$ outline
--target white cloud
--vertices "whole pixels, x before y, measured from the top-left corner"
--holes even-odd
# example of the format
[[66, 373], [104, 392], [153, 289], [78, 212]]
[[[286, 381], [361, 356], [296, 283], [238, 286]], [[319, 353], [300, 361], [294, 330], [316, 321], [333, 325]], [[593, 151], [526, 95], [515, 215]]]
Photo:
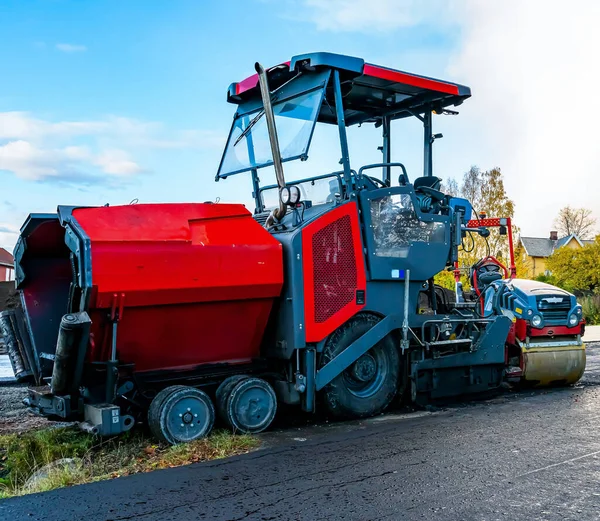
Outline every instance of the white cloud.
[[336, 32], [351, 31], [357, 31], [366, 32], [371, 34], [383, 31], [387, 31], [415, 25], [429, 18], [434, 14], [442, 21], [447, 2], [443, 0], [371, 0], [367, 2], [363, 0], [304, 0], [303, 3], [310, 20], [321, 30], [327, 30]]
[[[600, 157], [598, 153], [596, 123], [593, 110], [596, 86], [600, 83], [600, 70], [597, 66], [597, 51], [600, 47], [600, 2], [582, 0], [569, 3], [544, 0], [506, 0], [499, 2], [476, 0], [437, 0], [433, 3], [413, 0], [303, 0], [309, 19], [321, 30], [366, 32], [389, 31], [422, 24], [456, 38], [456, 47], [441, 50], [445, 53], [445, 65], [432, 73], [470, 86], [474, 96], [460, 108], [461, 115], [457, 120], [436, 122], [458, 146], [445, 148], [447, 140], [436, 146], [436, 168], [443, 176], [449, 165], [457, 166], [460, 157], [463, 171], [476, 161], [483, 169], [499, 165], [504, 173], [509, 194], [516, 201], [516, 220], [526, 234], [546, 236], [558, 209], [567, 204], [590, 208], [600, 220], [600, 205], [596, 196], [600, 191]], [[429, 71], [429, 63], [424, 63], [416, 72]], [[379, 55], [399, 52], [391, 46]], [[394, 67], [395, 63], [381, 63]]]
[[97, 120], [53, 122], [35, 117], [25, 112], [0, 112], [0, 170], [9, 171], [21, 178], [34, 181], [49, 180], [67, 181], [72, 184], [88, 184], [104, 180], [100, 173], [111, 175], [115, 178], [132, 176], [146, 171], [131, 156], [131, 151], [141, 154], [150, 149], [190, 149], [219, 148], [223, 145], [224, 137], [214, 131], [196, 130], [169, 131], [161, 123], [140, 121], [132, 118], [112, 116]]
[[20, 178], [32, 180], [37, 180], [49, 177], [55, 177], [59, 175], [59, 168], [66, 170], [70, 170], [68, 154], [63, 150], [46, 150], [38, 149], [29, 142], [22, 140], [10, 142], [0, 147], [0, 170], [12, 171]]
[[64, 43], [57, 43], [55, 47], [56, 47], [56, 49], [62, 52], [68, 53], [72, 53], [83, 52], [87, 51], [87, 47], [83, 45], [72, 44]]
[[115, 116], [108, 116], [102, 120], [52, 122], [33, 117], [28, 112], [0, 112], [0, 140], [27, 139], [62, 140], [79, 136], [92, 136], [105, 139], [109, 138], [132, 147], [171, 148], [214, 148], [223, 146], [225, 136], [210, 130], [188, 130], [168, 131], [162, 123], [141, 121], [131, 118]]
[[5, 139], [37, 139], [51, 137], [70, 137], [79, 135], [94, 134], [98, 134], [109, 130], [109, 123], [105, 121], [63, 122], [54, 123], [35, 118], [31, 116], [26, 112], [14, 112], [0, 112], [0, 140]]
[[450, 63], [450, 72], [473, 87], [473, 99], [468, 101], [472, 136], [484, 147], [491, 163], [501, 166], [506, 177], [510, 194], [516, 201], [517, 222], [527, 234], [546, 235], [559, 208], [568, 205], [589, 207], [600, 218], [600, 204], [596, 196], [600, 191], [600, 157], [597, 151], [597, 127], [593, 112], [593, 102], [600, 79], [600, 71], [595, 65], [600, 44], [600, 2], [576, 2], [570, 4], [540, 0], [491, 2], [461, 1], [463, 26], [461, 47]]
[[144, 171], [139, 165], [130, 159], [126, 152], [119, 150], [108, 150], [96, 155], [91, 153], [86, 147], [70, 146], [59, 148], [40, 148], [28, 141], [18, 140], [0, 146], [0, 170], [10, 171], [20, 178], [33, 181], [52, 180], [68, 181], [75, 184], [79, 183], [86, 184], [100, 180], [99, 175], [94, 172], [90, 172], [89, 164], [97, 165], [103, 173], [119, 176], [136, 174]]
[[113, 149], [102, 152], [95, 160], [95, 164], [99, 165], [105, 173], [121, 176], [130, 176], [143, 172], [142, 168], [138, 164], [131, 160], [128, 154], [122, 150]]
[[0, 246], [6, 249], [7, 251], [12, 252], [16, 243], [19, 233], [19, 229], [12, 224], [5, 222], [0, 222]]

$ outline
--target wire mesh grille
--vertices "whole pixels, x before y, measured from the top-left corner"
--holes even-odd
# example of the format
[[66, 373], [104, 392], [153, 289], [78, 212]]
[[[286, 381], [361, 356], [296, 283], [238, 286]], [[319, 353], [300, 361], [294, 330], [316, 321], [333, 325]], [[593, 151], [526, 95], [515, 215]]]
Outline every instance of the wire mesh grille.
[[313, 259], [314, 291], [315, 304], [314, 309], [314, 323], [323, 323], [334, 315], [355, 299], [357, 287], [357, 269], [350, 215], [346, 215], [329, 224], [313, 235], [312, 241]]

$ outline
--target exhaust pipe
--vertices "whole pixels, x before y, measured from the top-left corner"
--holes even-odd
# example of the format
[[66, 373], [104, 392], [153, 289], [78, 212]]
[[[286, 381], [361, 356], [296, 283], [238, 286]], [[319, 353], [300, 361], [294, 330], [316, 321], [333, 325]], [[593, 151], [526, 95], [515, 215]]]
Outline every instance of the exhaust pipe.
[[[260, 63], [256, 61], [255, 68], [258, 75], [260, 90], [264, 108], [269, 138], [272, 154], [277, 183], [280, 189], [286, 186], [283, 169], [274, 115], [271, 100], [271, 96], [266, 71]], [[278, 207], [267, 220], [265, 227], [271, 224], [272, 216], [279, 221], [285, 216], [287, 209], [280, 198]]]

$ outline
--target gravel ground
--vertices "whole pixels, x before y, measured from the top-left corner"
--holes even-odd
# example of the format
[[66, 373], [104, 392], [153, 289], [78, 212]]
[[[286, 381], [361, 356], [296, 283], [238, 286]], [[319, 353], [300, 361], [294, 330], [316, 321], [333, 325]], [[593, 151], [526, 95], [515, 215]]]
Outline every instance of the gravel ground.
[[27, 390], [26, 386], [0, 386], [0, 435], [21, 432], [37, 428], [48, 426], [49, 422], [45, 419], [34, 415], [28, 412], [22, 401], [27, 396]]

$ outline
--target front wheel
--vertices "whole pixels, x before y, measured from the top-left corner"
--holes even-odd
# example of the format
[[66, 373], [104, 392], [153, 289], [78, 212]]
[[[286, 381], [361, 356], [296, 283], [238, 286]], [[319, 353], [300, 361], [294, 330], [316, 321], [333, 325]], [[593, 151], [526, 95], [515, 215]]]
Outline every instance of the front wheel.
[[[340, 418], [358, 418], [378, 415], [391, 403], [398, 389], [400, 369], [400, 356], [392, 337], [388, 335], [358, 359], [323, 389], [323, 396], [326, 407], [333, 416]], [[376, 324], [379, 320], [375, 315], [360, 314], [354, 317], [332, 334], [324, 348], [321, 366], [325, 365]]]

